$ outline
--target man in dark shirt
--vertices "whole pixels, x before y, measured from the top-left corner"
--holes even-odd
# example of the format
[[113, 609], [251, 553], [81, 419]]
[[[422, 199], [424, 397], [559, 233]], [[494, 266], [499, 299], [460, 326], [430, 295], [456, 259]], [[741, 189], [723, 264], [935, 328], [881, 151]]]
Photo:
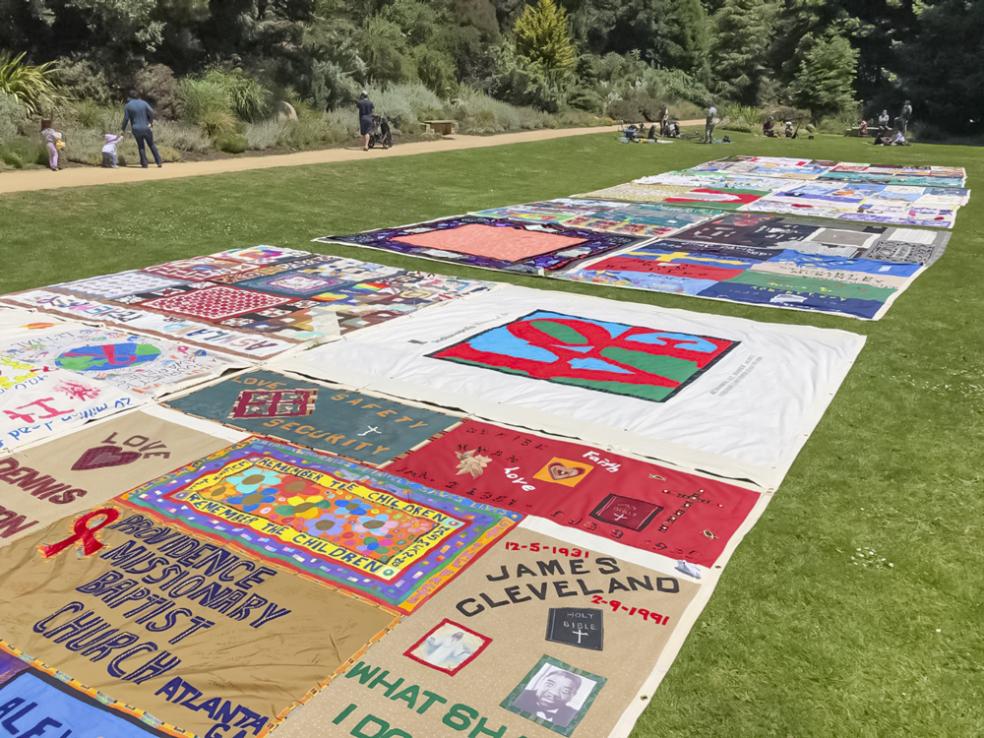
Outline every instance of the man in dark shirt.
[[363, 150], [368, 152], [370, 133], [373, 127], [373, 120], [374, 106], [368, 96], [367, 92], [363, 90], [357, 102], [357, 106], [359, 115], [359, 121], [360, 133], [363, 138]]
[[162, 167], [162, 162], [158, 150], [154, 142], [152, 126], [155, 115], [152, 107], [135, 92], [131, 92], [124, 107], [124, 116], [121, 130], [125, 132], [129, 123], [138, 146], [140, 166], [147, 169], [148, 164], [145, 147], [149, 146], [157, 167]]

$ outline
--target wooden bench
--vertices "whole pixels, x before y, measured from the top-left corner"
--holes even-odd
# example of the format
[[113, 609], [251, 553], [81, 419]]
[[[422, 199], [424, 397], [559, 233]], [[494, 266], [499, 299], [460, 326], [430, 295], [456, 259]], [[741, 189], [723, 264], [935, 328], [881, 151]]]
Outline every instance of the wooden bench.
[[457, 123], [453, 120], [428, 120], [424, 123], [435, 133], [442, 136], [454, 135]]

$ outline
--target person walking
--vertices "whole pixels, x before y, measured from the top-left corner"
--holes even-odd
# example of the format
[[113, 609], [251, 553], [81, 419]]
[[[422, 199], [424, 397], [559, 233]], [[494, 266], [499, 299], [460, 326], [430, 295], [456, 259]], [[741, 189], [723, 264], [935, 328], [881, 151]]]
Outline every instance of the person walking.
[[706, 111], [704, 143], [710, 144], [713, 143], [713, 132], [716, 124], [717, 110], [713, 103], [710, 103]]
[[370, 134], [373, 128], [373, 120], [374, 106], [368, 95], [367, 91], [363, 90], [360, 95], [356, 104], [358, 109], [360, 134], [363, 138], [363, 151], [369, 151], [369, 144]]
[[147, 169], [148, 163], [145, 148], [149, 146], [152, 155], [158, 168], [163, 167], [160, 155], [154, 141], [153, 130], [153, 123], [155, 116], [153, 108], [134, 91], [131, 91], [124, 107], [124, 115], [122, 125], [123, 132], [125, 132], [129, 123], [138, 147], [140, 166]]
[[907, 135], [907, 131], [910, 120], [911, 121], [913, 110], [910, 100], [905, 100], [899, 118], [900, 127], [903, 137]]
[[53, 128], [52, 119], [42, 119], [40, 133], [48, 152], [49, 164], [49, 168], [53, 171], [59, 171], [59, 151], [64, 148], [64, 141], [62, 133]]

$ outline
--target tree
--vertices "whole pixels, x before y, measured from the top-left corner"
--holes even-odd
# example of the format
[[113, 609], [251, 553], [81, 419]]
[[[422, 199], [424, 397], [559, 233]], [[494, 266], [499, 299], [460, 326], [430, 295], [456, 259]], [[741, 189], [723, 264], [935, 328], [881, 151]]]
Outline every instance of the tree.
[[726, 0], [713, 18], [715, 31], [711, 55], [714, 76], [718, 82], [717, 91], [725, 97], [748, 105], [755, 105], [758, 101], [761, 83], [768, 73], [768, 65], [763, 49], [770, 44], [776, 7], [772, 0]]
[[903, 47], [905, 90], [911, 94], [917, 117], [922, 115], [944, 129], [962, 133], [979, 132], [984, 128], [984, 3], [979, 0], [931, 0], [919, 16], [919, 33], [911, 43]]
[[567, 12], [552, 0], [538, 0], [537, 4], [527, 6], [515, 24], [516, 47], [519, 54], [550, 77], [560, 77], [573, 71], [577, 62], [577, 53], [571, 37]]
[[819, 39], [809, 39], [809, 49], [803, 56], [795, 79], [791, 87], [796, 102], [810, 110], [815, 121], [826, 115], [835, 115], [846, 111], [855, 104], [853, 89], [857, 68], [858, 51], [852, 47], [848, 39], [831, 33]]

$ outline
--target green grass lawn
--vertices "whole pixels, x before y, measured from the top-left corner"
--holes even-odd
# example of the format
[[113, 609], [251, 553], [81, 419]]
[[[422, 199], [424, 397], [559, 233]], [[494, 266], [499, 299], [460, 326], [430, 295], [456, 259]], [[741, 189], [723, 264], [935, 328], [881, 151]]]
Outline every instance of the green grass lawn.
[[[502, 275], [346, 247], [320, 247], [326, 252], [441, 272], [774, 322], [810, 324], [866, 333], [869, 343], [763, 518], [738, 550], [710, 603], [634, 734], [638, 736], [976, 736], [984, 735], [984, 359], [984, 201], [983, 190], [961, 212], [948, 252], [897, 301], [886, 318], [874, 324], [827, 316]], [[736, 144], [710, 147], [687, 143], [666, 146], [618, 145], [610, 134], [478, 150], [127, 185], [51, 191], [0, 197], [0, 293], [258, 243], [308, 248], [310, 237], [399, 224], [476, 209], [576, 193], [732, 154], [787, 155], [841, 160], [965, 165], [971, 187], [984, 189], [984, 149], [934, 144], [885, 151], [859, 139], [767, 140], [731, 134]], [[872, 548], [894, 566], [853, 564], [857, 548]]]

